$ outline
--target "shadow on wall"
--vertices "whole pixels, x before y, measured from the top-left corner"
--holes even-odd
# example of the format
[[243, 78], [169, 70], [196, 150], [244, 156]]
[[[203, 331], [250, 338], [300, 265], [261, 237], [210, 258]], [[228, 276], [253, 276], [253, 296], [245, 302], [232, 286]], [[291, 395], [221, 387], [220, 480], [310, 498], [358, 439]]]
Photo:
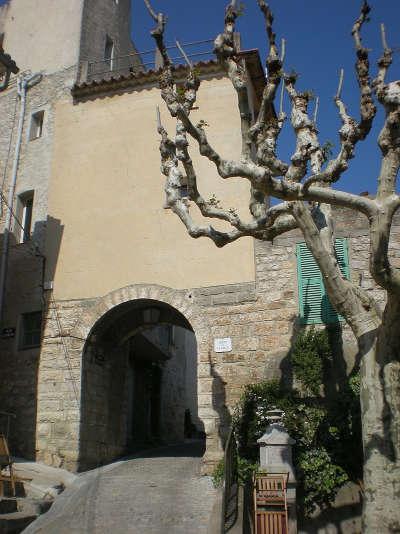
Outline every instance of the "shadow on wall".
[[217, 412], [219, 421], [218, 422], [218, 434], [221, 446], [224, 450], [226, 439], [227, 439], [232, 419], [229, 411], [226, 405], [226, 391], [225, 389], [226, 383], [216, 369], [215, 364], [212, 360], [211, 353], [209, 352], [208, 356], [210, 367], [210, 374], [212, 378], [212, 407]]
[[319, 534], [323, 533], [342, 534], [356, 534], [361, 532], [361, 509], [360, 498], [358, 495], [359, 491], [357, 487], [349, 484], [343, 488], [332, 507], [320, 512], [313, 517], [308, 519], [305, 524], [299, 527], [299, 534]]
[[[338, 392], [343, 392], [347, 389], [348, 376], [358, 370], [360, 358], [357, 352], [356, 342], [349, 331], [345, 332], [343, 329], [344, 322], [339, 321], [339, 317], [336, 313], [336, 321], [328, 323], [323, 322], [313, 325], [307, 323], [310, 312], [310, 308], [305, 305], [304, 312], [304, 318], [297, 315], [292, 316], [292, 332], [290, 342], [290, 347], [293, 347], [296, 340], [301, 332], [311, 327], [320, 328], [324, 328], [327, 332], [329, 344], [332, 352], [332, 361], [324, 363], [323, 371], [324, 395], [327, 399], [334, 398]], [[295, 386], [294, 382], [293, 371], [291, 363], [291, 348], [280, 362], [280, 385], [285, 389], [291, 390]], [[345, 336], [350, 338], [344, 342]]]
[[[44, 281], [53, 279], [63, 231], [60, 221], [49, 217], [46, 221], [36, 222], [30, 239], [22, 244], [18, 242], [16, 232], [10, 234], [10, 239], [3, 320], [1, 327], [0, 349], [1, 353], [0, 366], [0, 374], [3, 378], [0, 383], [0, 403], [1, 411], [16, 414], [10, 421], [9, 442], [11, 454], [35, 460], [36, 448], [36, 423], [38, 372], [41, 347], [36, 344], [42, 337], [47, 315], [47, 302], [45, 302], [43, 286]], [[42, 331], [32, 332], [31, 336], [24, 329], [24, 314], [28, 314], [42, 311]], [[52, 242], [52, 258], [53, 266], [49, 271], [49, 279], [45, 275], [48, 265], [42, 246], [46, 238]], [[0, 417], [0, 432], [7, 424], [7, 417]], [[4, 240], [2, 234], [0, 246]]]

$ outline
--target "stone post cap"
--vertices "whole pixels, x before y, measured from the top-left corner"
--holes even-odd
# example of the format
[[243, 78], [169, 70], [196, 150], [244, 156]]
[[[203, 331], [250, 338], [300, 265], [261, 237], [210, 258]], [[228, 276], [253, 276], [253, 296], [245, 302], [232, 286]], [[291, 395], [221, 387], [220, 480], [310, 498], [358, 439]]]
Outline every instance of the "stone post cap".
[[292, 438], [290, 436], [283, 425], [278, 423], [274, 423], [268, 427], [266, 431], [262, 437], [257, 440], [257, 443], [262, 446], [273, 445], [293, 445], [297, 442]]

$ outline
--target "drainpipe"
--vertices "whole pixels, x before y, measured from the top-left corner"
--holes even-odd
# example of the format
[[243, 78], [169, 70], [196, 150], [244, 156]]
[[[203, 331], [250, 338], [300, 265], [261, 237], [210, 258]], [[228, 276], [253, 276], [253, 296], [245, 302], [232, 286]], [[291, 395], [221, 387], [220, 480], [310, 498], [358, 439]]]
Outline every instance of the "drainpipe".
[[6, 279], [7, 275], [9, 244], [12, 222], [12, 213], [17, 177], [19, 160], [21, 148], [23, 130], [26, 104], [26, 97], [28, 89], [40, 82], [42, 78], [41, 74], [36, 73], [32, 75], [27, 75], [18, 77], [17, 84], [17, 89], [21, 102], [16, 144], [15, 146], [11, 180], [8, 197], [8, 205], [6, 213], [3, 242], [0, 270], [0, 324], [2, 323], [4, 308]]

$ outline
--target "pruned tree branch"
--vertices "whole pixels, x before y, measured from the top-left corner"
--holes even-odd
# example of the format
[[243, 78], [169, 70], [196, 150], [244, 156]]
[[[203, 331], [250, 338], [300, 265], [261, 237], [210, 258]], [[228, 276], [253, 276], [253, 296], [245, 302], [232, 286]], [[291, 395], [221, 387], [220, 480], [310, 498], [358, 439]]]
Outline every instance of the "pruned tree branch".
[[360, 108], [361, 120], [358, 126], [358, 136], [360, 140], [364, 139], [370, 131], [376, 112], [376, 108], [373, 101], [372, 91], [370, 82], [369, 65], [369, 58], [368, 49], [362, 46], [360, 34], [363, 25], [366, 21], [371, 8], [365, 0], [360, 15], [353, 26], [352, 33], [355, 43], [357, 59], [356, 64], [356, 74], [361, 93], [360, 100]]
[[165, 66], [170, 65], [170, 61], [164, 42], [164, 33], [166, 22], [166, 18], [163, 13], [157, 13], [152, 7], [149, 0], [143, 0], [148, 10], [150, 15], [157, 24], [157, 25], [151, 32], [152, 37], [155, 39], [157, 46], [163, 60], [163, 65]]
[[296, 136], [296, 149], [291, 158], [292, 163], [283, 179], [288, 181], [299, 182], [304, 178], [307, 172], [307, 165], [309, 161], [314, 175], [320, 172], [323, 161], [323, 154], [318, 140], [316, 128], [313, 121], [309, 116], [308, 111], [308, 105], [310, 98], [308, 92], [300, 93], [295, 90], [296, 75], [285, 76], [285, 86], [291, 100], [292, 108], [291, 123]]
[[386, 201], [383, 206], [370, 221], [370, 271], [376, 283], [390, 292], [400, 295], [400, 269], [394, 267], [389, 258], [389, 249], [390, 231], [394, 214], [398, 207], [399, 203], [399, 198], [396, 194], [392, 199], [391, 205]]
[[282, 96], [279, 116], [277, 117], [273, 103], [282, 77], [282, 66], [285, 54], [285, 40], [282, 40], [281, 58], [279, 58], [275, 34], [273, 30], [273, 16], [271, 10], [264, 0], [257, 0], [261, 11], [264, 16], [269, 45], [269, 51], [266, 62], [266, 66], [268, 74], [257, 119], [255, 123], [251, 128], [249, 133], [252, 141], [257, 146], [256, 162], [268, 168], [273, 176], [283, 176], [287, 171], [288, 165], [279, 159], [276, 154], [276, 147], [278, 138], [284, 124], [286, 117], [282, 109], [283, 103]]
[[226, 70], [238, 97], [238, 104], [241, 121], [242, 145], [242, 152], [241, 156], [243, 160], [251, 160], [251, 139], [249, 134], [252, 118], [247, 88], [248, 84], [246, 67], [243, 58], [240, 57], [236, 44], [234, 35], [236, 20], [238, 16], [238, 10], [235, 2], [231, 2], [226, 9], [224, 23], [224, 32], [216, 37], [214, 44], [214, 51], [221, 64], [225, 66]]
[[[280, 218], [280, 216], [289, 214], [288, 210], [274, 208], [262, 219], [255, 220], [250, 223], [244, 223], [234, 211], [226, 211], [203, 198], [197, 188], [197, 178], [186, 146], [180, 141], [173, 142], [168, 136], [162, 125], [159, 130], [162, 137], [160, 148], [162, 163], [162, 172], [167, 178], [165, 189], [167, 200], [167, 204], [179, 217], [186, 227], [190, 236], [195, 237], [209, 237], [219, 248], [242, 237], [247, 236], [271, 240], [277, 236], [297, 226], [293, 217]], [[187, 182], [189, 189], [190, 199], [194, 201], [204, 216], [215, 218], [228, 222], [235, 228], [230, 231], [224, 232], [217, 230], [211, 225], [203, 226], [197, 225], [191, 216], [188, 203], [182, 196], [182, 185]], [[185, 177], [177, 164], [181, 160], [187, 173]], [[177, 156], [180, 151], [182, 156]]]
[[342, 126], [339, 132], [340, 136], [341, 146], [340, 152], [336, 158], [329, 161], [324, 171], [308, 178], [306, 182], [307, 186], [316, 182], [335, 183], [347, 169], [349, 160], [353, 158], [356, 144], [360, 141], [365, 139], [371, 129], [374, 118], [376, 114], [376, 108], [374, 104], [369, 72], [369, 57], [368, 50], [362, 46], [362, 42], [360, 32], [364, 23], [367, 19], [370, 9], [368, 3], [364, 2], [360, 15], [354, 24], [352, 29], [352, 33], [355, 44], [357, 58], [355, 68], [361, 95], [360, 98], [360, 112], [361, 118], [359, 123], [348, 114], [345, 106], [341, 98], [343, 84], [344, 72], [341, 68], [338, 88], [334, 99], [342, 121]]
[[389, 47], [387, 41], [385, 28], [384, 24], [381, 24], [381, 34], [383, 50], [383, 53], [378, 62], [378, 72], [377, 76], [374, 81], [374, 86], [376, 91], [381, 90], [385, 82], [386, 75], [389, 68], [392, 63], [392, 51]]
[[[276, 156], [276, 143], [286, 117], [282, 111], [277, 117], [274, 106], [277, 89], [282, 78], [282, 59], [284, 55], [284, 44], [279, 58], [271, 10], [264, 0], [257, 0], [265, 21], [269, 45], [267, 64], [268, 75], [256, 121], [252, 126], [248, 105], [246, 68], [235, 47], [234, 32], [238, 14], [235, 2], [228, 4], [225, 15], [224, 32], [215, 39], [215, 50], [220, 62], [224, 65], [238, 95], [238, 106], [241, 117], [242, 151], [240, 161], [224, 159], [209, 142], [203, 123], [194, 124], [190, 118], [190, 113], [197, 96], [200, 82], [190, 62], [186, 81], [181, 89], [177, 91], [171, 63], [166, 61], [160, 78], [161, 93], [171, 115], [177, 119], [173, 158], [169, 155], [163, 165], [170, 189], [168, 205], [176, 203], [179, 214], [191, 233], [208, 236], [217, 241], [219, 246], [244, 235], [258, 236], [265, 228], [276, 227], [278, 222], [289, 217], [289, 226], [296, 224], [290, 215], [280, 213], [284, 208], [268, 209], [268, 196], [272, 195], [285, 201], [285, 208], [295, 202], [317, 202], [325, 212], [325, 218], [330, 218], [326, 205], [336, 205], [358, 210], [363, 213], [372, 221], [378, 220], [379, 208], [373, 199], [331, 189], [330, 185], [338, 180], [353, 156], [356, 143], [364, 138], [370, 130], [376, 109], [373, 103], [369, 75], [368, 51], [362, 46], [360, 32], [369, 12], [369, 6], [365, 3], [352, 31], [357, 53], [356, 72], [360, 88], [360, 122], [355, 121], [348, 113], [341, 97], [343, 82], [343, 70], [341, 74], [335, 100], [342, 122], [340, 133], [341, 147], [337, 156], [329, 161], [323, 169], [324, 155], [319, 142], [314, 117], [310, 117], [308, 109], [310, 94], [298, 92], [296, 88], [296, 75], [286, 75], [284, 81], [291, 103], [291, 121], [296, 137], [296, 148], [288, 165]], [[233, 209], [227, 210], [204, 199], [198, 188], [196, 171], [189, 153], [187, 134], [197, 142], [200, 154], [211, 161], [222, 178], [241, 177], [248, 179], [251, 185], [249, 209], [254, 219], [247, 223], [241, 220]], [[375, 88], [388, 110], [388, 116], [380, 137], [381, 150], [388, 152], [381, 165], [391, 166], [391, 174], [386, 168], [382, 169], [385, 184], [381, 189], [393, 195], [399, 157], [398, 152], [388, 151], [384, 146], [397, 143], [394, 126], [398, 123], [398, 110], [393, 107], [396, 96], [391, 87], [377, 84]], [[234, 229], [224, 237], [207, 227], [195, 230], [189, 215], [188, 200], [180, 197], [183, 182], [187, 183], [190, 201], [196, 204], [204, 217], [222, 219]], [[162, 56], [167, 56], [163, 36], [165, 23], [154, 36]], [[332, 249], [332, 239], [323, 238], [327, 252]], [[251, 157], [251, 143], [256, 146], [255, 162]], [[178, 162], [182, 163], [185, 175], [178, 168]], [[306, 177], [309, 164], [312, 172], [311, 176]], [[157, 15], [157, 21], [165, 21], [165, 17]], [[173, 143], [164, 137], [161, 143]]]

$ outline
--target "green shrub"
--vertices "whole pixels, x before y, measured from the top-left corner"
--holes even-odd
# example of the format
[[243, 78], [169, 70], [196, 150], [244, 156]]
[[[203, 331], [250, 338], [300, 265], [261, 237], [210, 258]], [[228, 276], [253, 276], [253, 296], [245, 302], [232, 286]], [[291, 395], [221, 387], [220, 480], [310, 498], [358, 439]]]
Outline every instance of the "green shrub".
[[[237, 462], [238, 480], [240, 484], [245, 484], [248, 480], [252, 478], [254, 472], [258, 470], [259, 465], [239, 456]], [[225, 468], [224, 459], [221, 459], [217, 464], [214, 469], [211, 475], [213, 485], [216, 489], [222, 487], [224, 480]]]
[[299, 335], [295, 342], [291, 352], [291, 362], [294, 375], [301, 384], [305, 394], [317, 396], [320, 392], [321, 387], [323, 384], [323, 373], [324, 363], [332, 359], [331, 350], [328, 337], [325, 330], [317, 330], [313, 327]]
[[248, 481], [252, 479], [254, 472], [258, 471], [259, 465], [257, 462], [252, 462], [243, 458], [239, 456], [238, 459], [238, 466], [237, 464], [238, 472], [238, 480], [240, 484], [244, 485]]
[[212, 482], [214, 487], [217, 488], [222, 487], [224, 479], [225, 466], [224, 465], [224, 459], [221, 459], [217, 464], [214, 469], [211, 475]]
[[233, 417], [233, 422], [238, 440], [239, 456], [253, 466], [259, 459], [259, 449], [257, 441], [264, 433], [268, 424], [267, 412], [273, 408], [278, 408], [284, 411], [284, 424], [288, 432], [296, 441], [293, 451], [293, 456], [298, 482], [298, 500], [301, 513], [308, 517], [317, 506], [323, 508], [329, 506], [334, 499], [339, 488], [349, 479], [356, 480], [362, 477], [362, 454], [360, 412], [358, 396], [359, 390], [359, 379], [357, 374], [352, 375], [337, 394], [328, 400], [320, 395], [324, 376], [324, 366], [332, 361], [332, 354], [326, 332], [312, 329], [298, 336], [291, 353], [294, 372], [301, 390], [283, 388], [277, 379], [247, 386]]
[[297, 467], [301, 477], [301, 484], [303, 492], [303, 497], [302, 502], [304, 515], [308, 516], [314, 511], [317, 505], [323, 508], [327, 506], [334, 501], [338, 488], [350, 479], [342, 467], [334, 464], [328, 452], [322, 447], [314, 447], [307, 450], [299, 451], [297, 457]]

